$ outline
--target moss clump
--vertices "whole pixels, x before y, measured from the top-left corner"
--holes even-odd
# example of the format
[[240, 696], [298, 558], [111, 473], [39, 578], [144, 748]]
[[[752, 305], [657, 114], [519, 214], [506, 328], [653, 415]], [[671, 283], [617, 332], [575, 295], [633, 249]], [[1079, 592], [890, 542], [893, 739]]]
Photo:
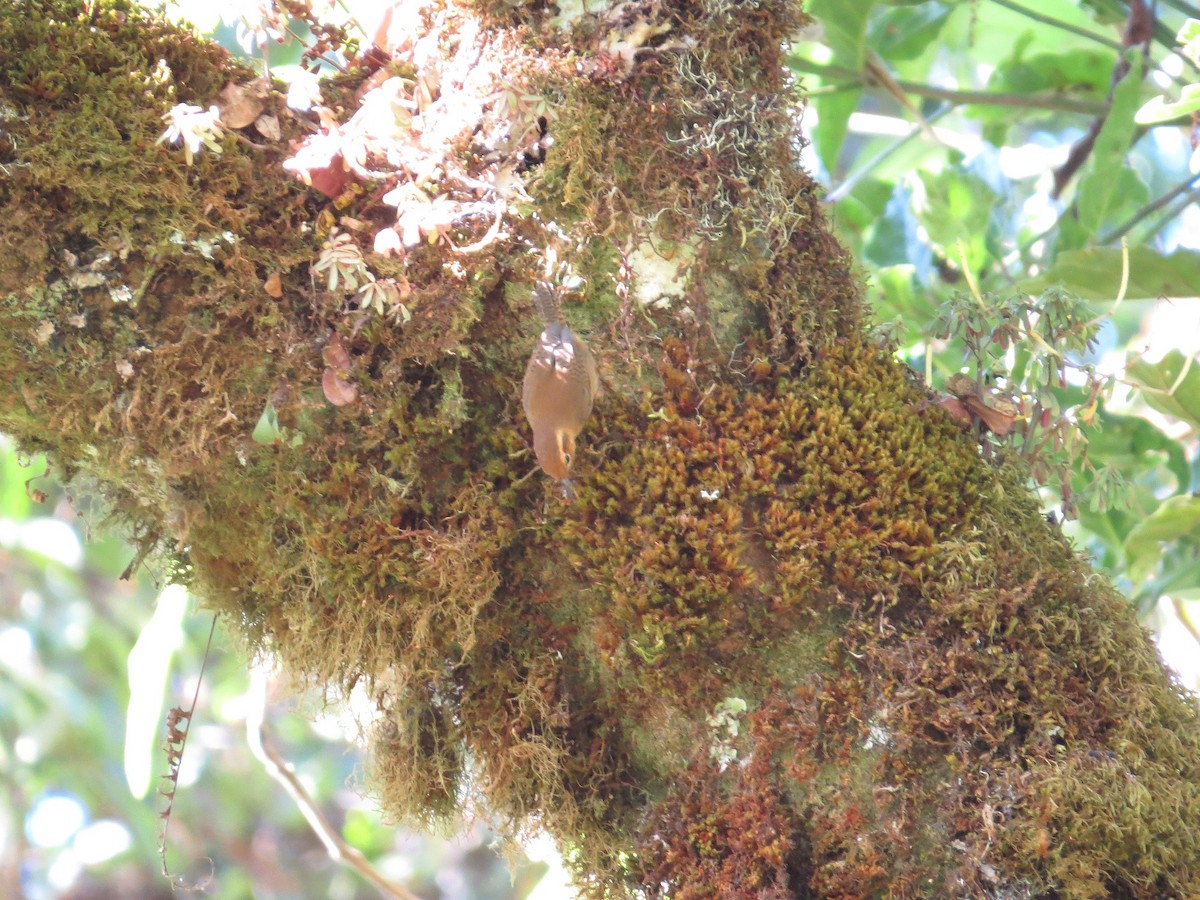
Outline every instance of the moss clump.
[[[189, 38], [159, 20], [145, 19], [105, 4], [92, 4], [90, 14], [76, 4], [34, 0], [9, 5], [0, 16], [0, 45], [5, 57], [5, 130], [19, 137], [4, 161], [14, 166], [4, 191], [6, 205], [39, 213], [20, 229], [6, 229], [6, 234], [31, 242], [38, 238], [46, 247], [82, 253], [98, 242], [115, 256], [151, 249], [129, 243], [155, 233], [165, 247], [174, 235], [214, 234], [234, 224], [221, 218], [235, 214], [251, 191], [237, 190], [237, 181], [254, 182], [251, 169], [237, 166], [236, 155], [223, 159], [202, 155], [195, 170], [162, 165], [162, 152], [154, 144], [163, 127], [162, 112], [176, 103], [210, 104], [227, 78], [249, 78], [250, 71], [233, 66], [221, 48]], [[29, 258], [12, 245], [0, 247], [0, 258], [17, 267]], [[14, 279], [0, 284], [5, 292], [26, 283], [26, 269], [13, 271]], [[207, 198], [197, 196], [193, 175], [199, 175], [212, 187]], [[205, 200], [212, 204], [200, 221], [193, 210], [205, 208]]]
[[930, 577], [941, 544], [967, 528], [978, 512], [986, 490], [986, 476], [973, 449], [961, 441], [947, 454], [933, 437], [951, 434], [939, 416], [923, 417], [913, 414], [921, 395], [899, 370], [874, 349], [848, 341], [832, 351], [803, 379], [781, 376], [743, 390], [715, 382], [706, 386], [688, 377], [685, 349], [669, 343], [661, 372], [667, 392], [642, 404], [640, 419], [602, 419], [607, 455], [579, 488], [584, 513], [565, 522], [559, 534], [595, 598], [591, 613], [609, 619], [623, 640], [619, 666], [656, 662], [718, 647], [736, 656], [778, 630], [827, 611], [836, 589], [868, 594], [882, 588], [915, 587]]
[[785, 798], [780, 797], [768, 766], [752, 761], [749, 767], [725, 778], [712, 763], [700, 763], [681, 775], [682, 790], [676, 791], [648, 811], [640, 846], [641, 878], [649, 896], [709, 900], [781, 900], [804, 895], [806, 888], [803, 835], [797, 815]]
[[[294, 675], [339, 695], [361, 684], [377, 704], [372, 784], [395, 816], [445, 823], [465, 804], [488, 809], [516, 833], [534, 817], [564, 842], [592, 895], [626, 895], [638, 889], [694, 897], [984, 893], [1001, 884], [1069, 896], [1196, 894], [1200, 729], [1195, 710], [1166, 679], [1123, 601], [1076, 560], [1022, 491], [1023, 472], [993, 469], [896, 364], [856, 336], [861, 310], [845, 254], [824, 229], [812, 182], [792, 169], [791, 121], [781, 97], [777, 49], [798, 15], [794, 4], [653, 3], [655, 37], [628, 70], [600, 66], [610, 30], [642, 26], [590, 19], [592, 58], [525, 58], [509, 34], [490, 58], [570, 102], [545, 118], [556, 144], [530, 185], [543, 217], [579, 229], [578, 267], [590, 294], [566, 316], [585, 325], [608, 387], [586, 432], [574, 504], [535, 472], [520, 417], [517, 383], [538, 327], [527, 293], [561, 234], [511, 213], [485, 260], [428, 243], [378, 265], [378, 275], [407, 280], [406, 323], [346, 318], [345, 298], [313, 288], [309, 266], [334, 215], [294, 189], [273, 163], [283, 154], [227, 140], [222, 157], [187, 169], [156, 143], [162, 108], [180, 99], [206, 106], [234, 68], [186, 35], [94, 3], [94, 18], [62, 0], [0, 12], [0, 60], [16, 65], [3, 90], [0, 205], [0, 355], [0, 424], [70, 474], [84, 470], [112, 483], [111, 505], [147, 545], [165, 543], [252, 648], [275, 654]], [[634, 297], [619, 246], [662, 238], [690, 248], [692, 264], [671, 302]], [[322, 349], [338, 333], [339, 373], [358, 399], [338, 408], [324, 400]], [[383, 220], [376, 192], [353, 189], [331, 205], [360, 223]], [[470, 173], [493, 158], [470, 137], [447, 145]], [[256, 443], [254, 424], [268, 407], [278, 416], [277, 442]], [[490, 85], [479, 84], [479, 106], [502, 132]], [[1118, 843], [1094, 823], [1107, 817], [1123, 831]], [[93, 91], [72, 94], [60, 71]]]

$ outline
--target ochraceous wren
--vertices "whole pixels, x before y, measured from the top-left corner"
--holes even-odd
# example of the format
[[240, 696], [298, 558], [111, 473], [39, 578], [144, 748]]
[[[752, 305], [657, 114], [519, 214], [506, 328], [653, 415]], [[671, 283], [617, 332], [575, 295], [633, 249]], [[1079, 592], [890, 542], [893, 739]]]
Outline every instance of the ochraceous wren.
[[539, 465], [551, 478], [567, 482], [575, 449], [575, 440], [589, 417], [598, 388], [598, 375], [595, 360], [585, 342], [568, 327], [562, 319], [554, 289], [548, 282], [539, 282], [533, 295], [545, 324], [528, 362], [523, 384], [523, 407], [532, 429], [534, 449]]

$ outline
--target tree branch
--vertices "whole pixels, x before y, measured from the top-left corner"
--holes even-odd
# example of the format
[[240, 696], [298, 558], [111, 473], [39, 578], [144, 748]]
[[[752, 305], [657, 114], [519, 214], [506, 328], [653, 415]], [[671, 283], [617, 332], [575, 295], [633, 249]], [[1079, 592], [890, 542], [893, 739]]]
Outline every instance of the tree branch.
[[[918, 123], [914, 123], [908, 133], [887, 145], [869, 160], [863, 163], [840, 183], [830, 189], [825, 198], [826, 204], [834, 204], [850, 193], [861, 180], [875, 172], [879, 166], [891, 156], [910, 143], [919, 135], [925, 133], [925, 129]], [[953, 107], [947, 103], [925, 119], [926, 125], [930, 127], [950, 111]]]
[[1010, 0], [992, 0], [996, 4], [1015, 12], [1034, 21], [1072, 33], [1119, 52], [1123, 49], [1119, 42], [1047, 15], [1038, 13]]
[[[897, 80], [896, 84], [907, 93], [947, 101], [956, 105], [988, 105], [1027, 109], [1043, 109], [1056, 112], [1067, 112], [1093, 116], [1105, 113], [1109, 106], [1104, 102], [1078, 99], [1048, 94], [1037, 94], [1033, 95], [947, 89], [916, 82]], [[819, 75], [826, 78], [851, 80], [865, 87], [873, 87], [875, 83], [864, 77], [862, 73], [847, 67], [815, 63], [809, 60], [795, 57], [789, 63], [797, 71]], [[891, 94], [881, 88], [881, 93]]]
[[1136, 212], [1125, 222], [1097, 239], [1097, 243], [1102, 245], [1112, 243], [1127, 235], [1136, 225], [1155, 212], [1171, 203], [1174, 199], [1187, 192], [1200, 181], [1200, 173], [1185, 180]]
[[1200, 187], [1193, 190], [1168, 209], [1147, 235], [1147, 239], [1153, 238], [1169, 223], [1177, 218], [1185, 208], [1194, 203], [1200, 198]]
[[[1127, 602], [1043, 517], [1016, 461], [997, 470], [889, 353], [867, 341], [861, 279], [828, 225], [814, 181], [797, 167], [796, 111], [780, 48], [801, 26], [800, 4], [648, 4], [638, 25], [596, 15], [589, 29], [548, 29], [541, 4], [507, 5], [480, 28], [480, 4], [452, 1], [381, 48], [379, 67], [332, 83], [319, 135], [252, 156], [233, 139], [191, 166], [154, 143], [172, 103], [207, 107], [230, 79], [228, 60], [195, 39], [120, 8], [85, 26], [74, 0], [35, 0], [21, 20], [0, 15], [0, 46], [13, 177], [0, 188], [0, 364], [0, 425], [65, 469], [102, 478], [122, 519], [169, 536], [207, 600], [294, 675], [342, 697], [361, 684], [377, 707], [370, 783], [386, 810], [435, 822], [483, 809], [512, 837], [533, 822], [555, 836], [590, 896], [830, 897], [899, 894], [933, 884], [961, 894], [1195, 895], [1200, 864], [1200, 712], [1167, 678]], [[577, 452], [577, 493], [569, 505], [533, 467], [514, 389], [537, 334], [531, 284], [557, 260], [582, 287], [565, 313], [587, 331], [608, 385]], [[348, 323], [352, 287], [312, 284], [314, 260], [402, 281], [411, 321]], [[261, 713], [247, 728], [268, 768], [296, 798], [336, 859], [355, 859], [264, 742]], [[343, 339], [360, 398], [348, 407], [320, 401], [332, 331]], [[460, 214], [497, 198], [510, 203], [503, 236], [473, 257], [453, 253], [493, 223]], [[280, 174], [285, 162], [321, 187], [307, 195]], [[403, 257], [366, 254], [389, 229]], [[997, 104], [997, 95], [938, 92], [944, 100]], [[383, 186], [360, 161], [390, 167]]]
[[330, 859], [354, 871], [386, 896], [406, 900], [422, 900], [418, 896], [380, 873], [360, 851], [347, 843], [325, 816], [298, 778], [293, 768], [265, 738], [265, 715], [267, 695], [267, 674], [261, 666], [251, 670], [250, 703], [246, 721], [247, 744], [252, 754], [263, 766], [269, 775], [285, 789], [325, 848]]

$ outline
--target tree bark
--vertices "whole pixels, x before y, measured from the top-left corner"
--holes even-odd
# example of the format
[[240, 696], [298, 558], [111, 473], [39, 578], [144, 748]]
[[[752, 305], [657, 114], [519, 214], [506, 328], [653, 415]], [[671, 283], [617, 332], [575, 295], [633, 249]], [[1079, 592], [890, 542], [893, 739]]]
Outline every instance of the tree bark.
[[[513, 834], [537, 824], [557, 837], [588, 894], [701, 898], [924, 896], [1160, 897], [1200, 894], [1200, 723], [1194, 703], [1169, 679], [1128, 604], [1040, 515], [1019, 463], [990, 463], [889, 354], [865, 339], [860, 287], [796, 158], [795, 107], [780, 49], [803, 21], [798, 5], [719, 0], [589, 4], [587, 14], [535, 4], [409, 0], [393, 7], [358, 69], [324, 86], [324, 118], [289, 113], [278, 93], [263, 101], [284, 126], [282, 141], [251, 124], [185, 165], [182, 151], [155, 144], [172, 104], [211, 105], [225, 84], [250, 79], [219, 50], [115, 3], [36, 0], [0, 10], [0, 379], [0, 426], [28, 450], [45, 450], [62, 476], [95, 478], [115, 520], [171, 564], [254, 650], [275, 654], [295, 677], [340, 695], [360, 685], [375, 699], [371, 782], [390, 814], [425, 823], [482, 807]], [[549, 273], [563, 287], [563, 315], [598, 357], [603, 390], [579, 444], [573, 499], [536, 469], [518, 399], [520, 375], [540, 329], [531, 286]], [[327, 280], [338, 227], [360, 251], [383, 294], [356, 294]], [[347, 309], [378, 296], [379, 311]]]

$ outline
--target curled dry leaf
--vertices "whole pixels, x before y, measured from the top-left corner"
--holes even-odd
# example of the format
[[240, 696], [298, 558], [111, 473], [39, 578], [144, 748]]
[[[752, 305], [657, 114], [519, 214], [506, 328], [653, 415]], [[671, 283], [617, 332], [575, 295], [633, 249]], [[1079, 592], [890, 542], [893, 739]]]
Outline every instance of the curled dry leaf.
[[352, 364], [351, 359], [343, 344], [340, 334], [334, 332], [321, 353], [326, 366], [349, 370]]
[[330, 198], [338, 197], [351, 181], [351, 176], [345, 165], [340, 134], [335, 131], [328, 134], [312, 136], [298, 149], [293, 157], [283, 163], [283, 168], [296, 174], [308, 185]]
[[282, 133], [278, 118], [272, 114], [264, 114], [257, 117], [254, 123], [256, 129], [263, 138], [273, 142], [279, 142], [282, 138]]
[[970, 425], [976, 420], [981, 421], [987, 429], [1001, 437], [1009, 435], [1014, 430], [1018, 416], [1019, 410], [1013, 402], [999, 398], [994, 398], [990, 401], [981, 396], [974, 380], [969, 376], [959, 373], [947, 380], [947, 388], [953, 396], [944, 399], [938, 404], [959, 421]]
[[340, 335], [334, 332], [321, 354], [326, 365], [322, 380], [323, 391], [326, 399], [332, 404], [339, 407], [349, 405], [357, 399], [357, 387], [348, 380], [352, 364], [352, 359], [344, 346]]
[[357, 387], [346, 380], [338, 370], [328, 367], [324, 372], [322, 380], [323, 391], [327, 400], [335, 406], [341, 407], [353, 403], [357, 398]]
[[962, 400], [974, 416], [981, 420], [988, 429], [997, 435], [1003, 437], [1011, 433], [1015, 429], [1016, 416], [990, 406], [982, 399], [978, 397], [967, 397]]
[[251, 125], [264, 111], [264, 104], [258, 93], [257, 84], [241, 85], [230, 82], [222, 90], [218, 96], [218, 106], [221, 123], [228, 128], [241, 129]]
[[938, 406], [948, 413], [962, 428], [967, 429], [972, 425], [973, 419], [969, 411], [962, 401], [955, 397], [951, 396], [946, 396], [938, 401]]

